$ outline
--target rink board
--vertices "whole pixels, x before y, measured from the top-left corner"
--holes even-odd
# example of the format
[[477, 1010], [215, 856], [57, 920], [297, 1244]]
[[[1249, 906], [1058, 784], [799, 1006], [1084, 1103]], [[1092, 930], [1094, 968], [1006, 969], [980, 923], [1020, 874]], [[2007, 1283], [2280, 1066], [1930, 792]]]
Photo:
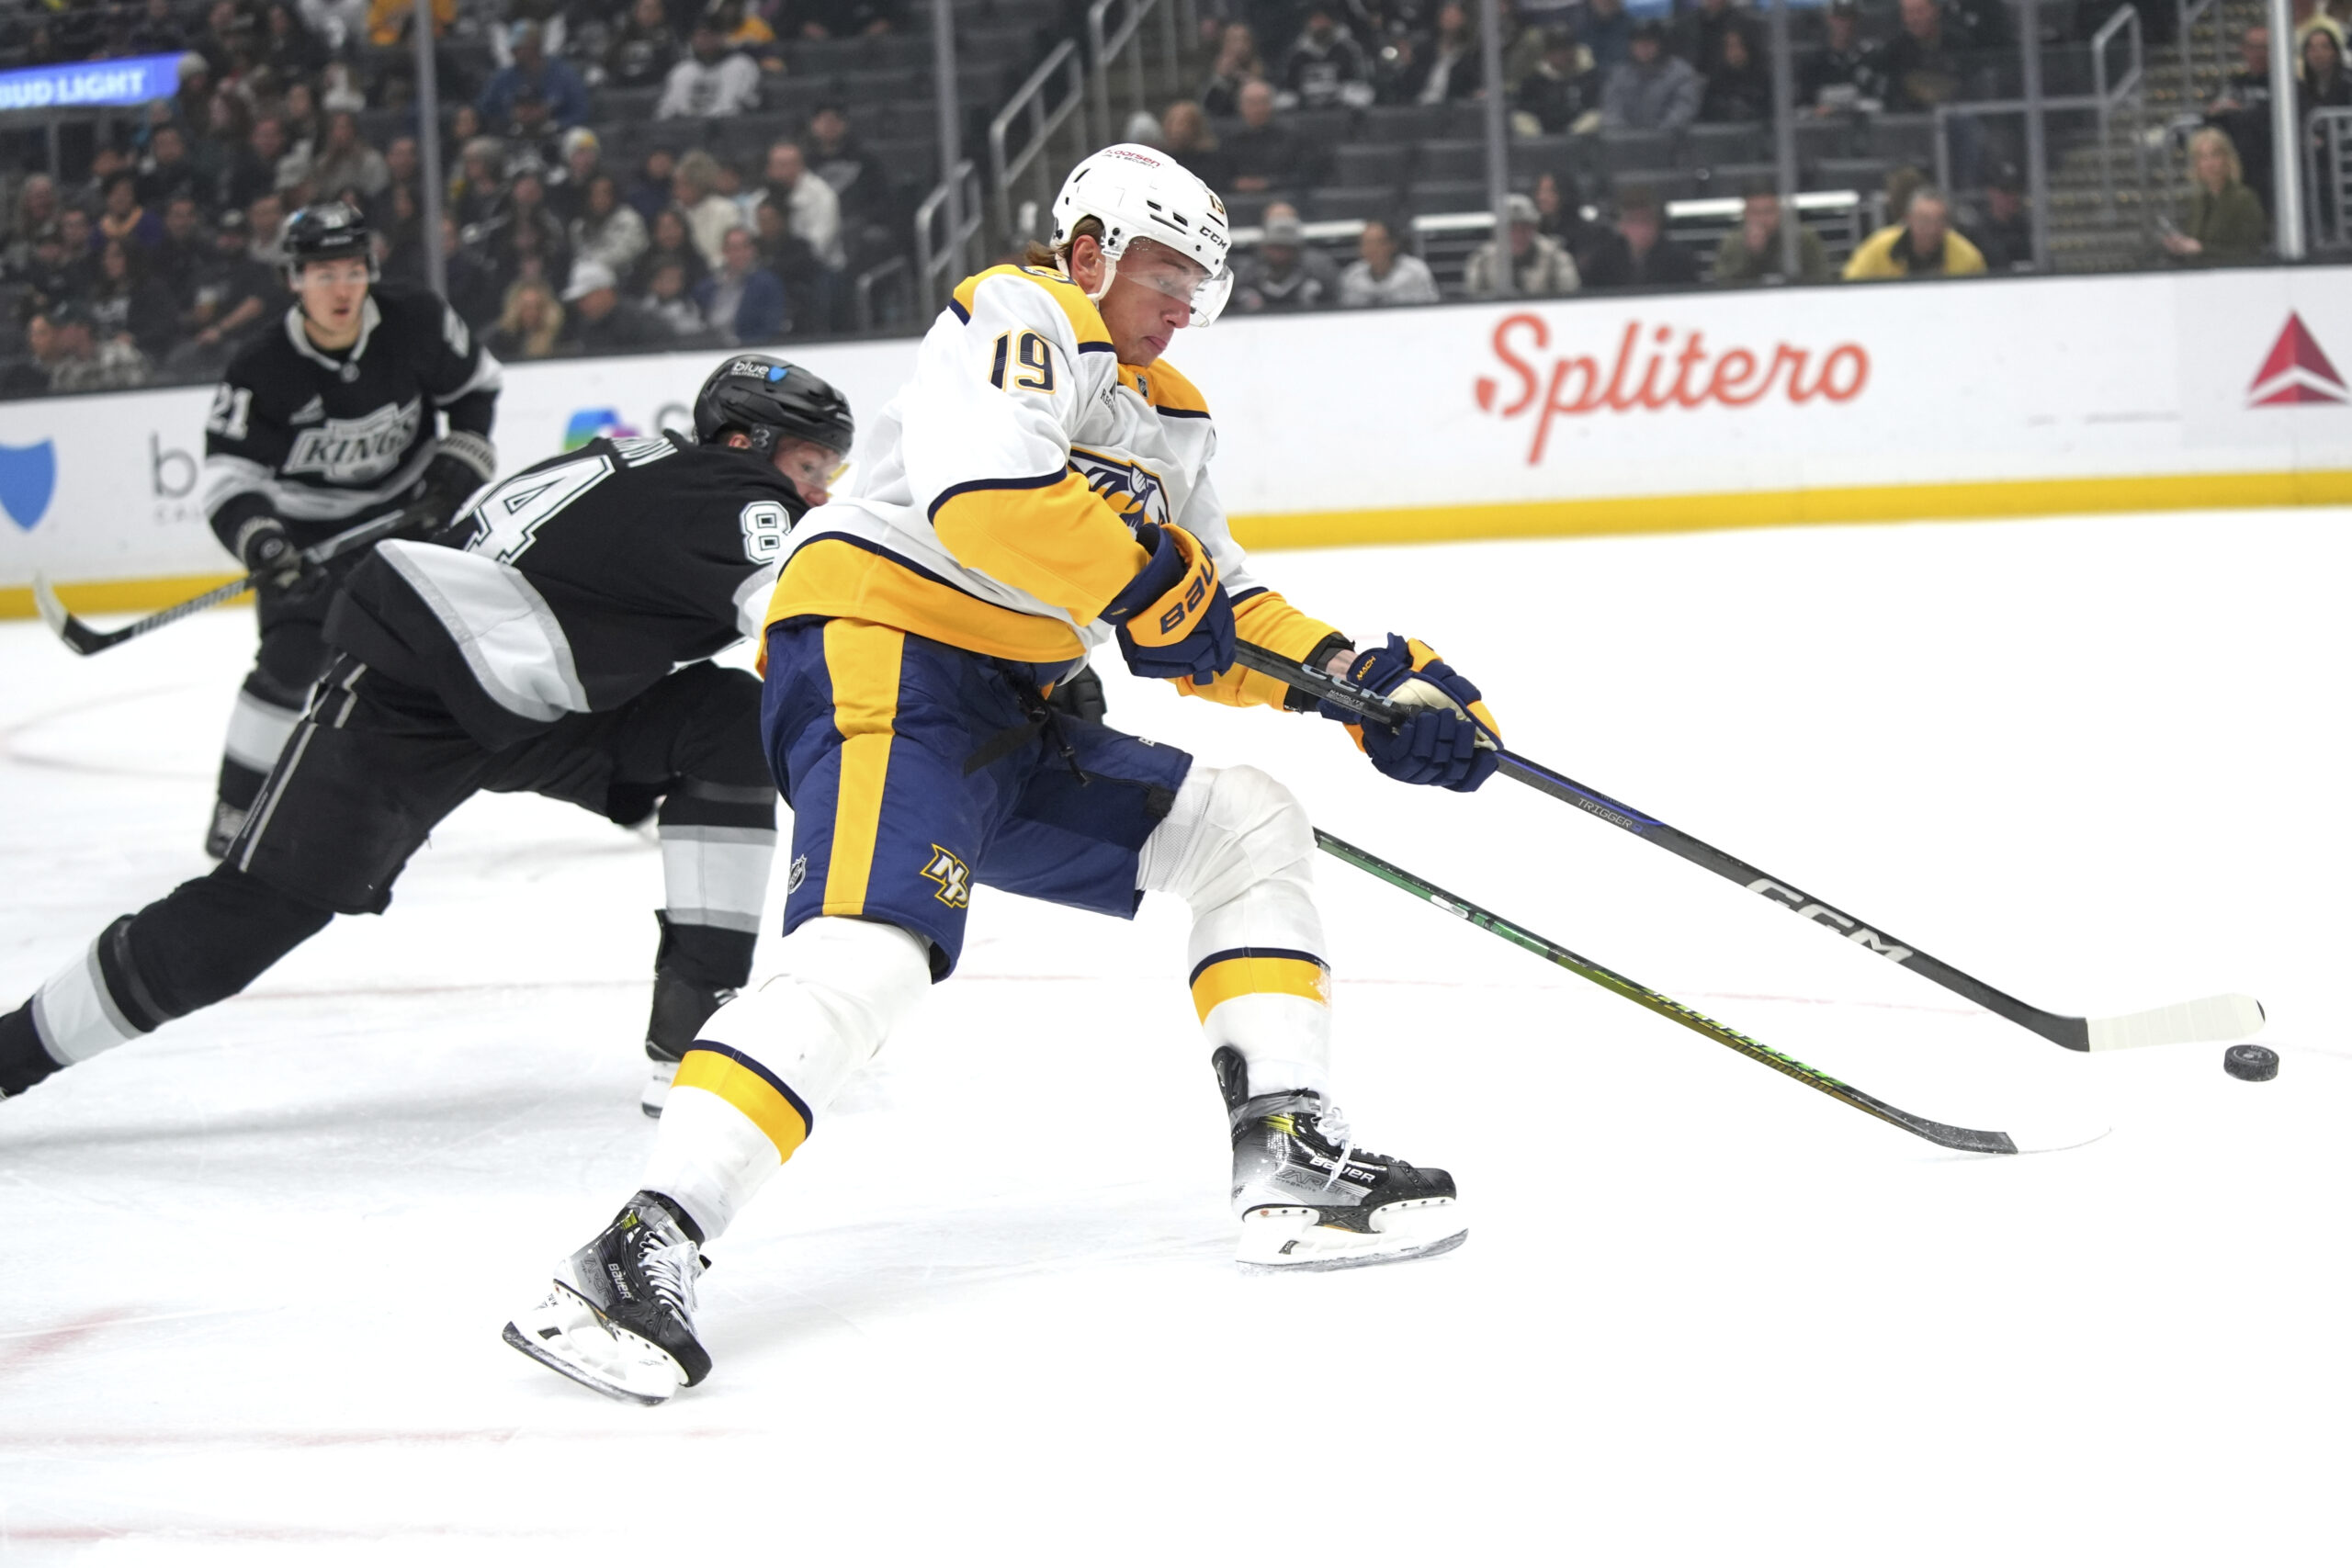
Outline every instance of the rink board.
[[[1216, 484], [1244, 541], [1257, 548], [1753, 526], [2352, 502], [2352, 395], [2337, 362], [2352, 367], [2352, 267], [1669, 295], [1240, 321], [1186, 337], [1174, 356], [1219, 415]], [[0, 615], [28, 615], [35, 571], [69, 585], [77, 609], [128, 611], [170, 603], [222, 579], [225, 560], [202, 522], [198, 477], [209, 389], [173, 389], [0, 404]], [[704, 353], [510, 367], [496, 434], [506, 465], [519, 467], [601, 434], [681, 426], [713, 355]], [[903, 382], [914, 357], [912, 339], [793, 348], [870, 414]]]

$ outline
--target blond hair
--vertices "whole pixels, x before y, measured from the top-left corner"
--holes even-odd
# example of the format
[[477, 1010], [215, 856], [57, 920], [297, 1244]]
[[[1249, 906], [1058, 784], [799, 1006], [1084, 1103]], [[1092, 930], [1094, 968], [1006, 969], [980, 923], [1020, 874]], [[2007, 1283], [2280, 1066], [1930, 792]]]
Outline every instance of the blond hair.
[[1099, 244], [1105, 231], [1101, 220], [1089, 216], [1080, 219], [1074, 227], [1069, 243], [1058, 250], [1035, 240], [1028, 243], [1023, 258], [1023, 265], [1035, 267], [1062, 268], [1070, 244], [1081, 236], [1094, 238]]
[[2226, 186], [2234, 186], [2244, 184], [2244, 170], [2241, 158], [2231, 138], [2220, 127], [2207, 126], [2194, 132], [2188, 141], [2188, 152], [2193, 170], [2194, 162], [2200, 150], [2208, 146], [2218, 146], [2222, 152], [2227, 171]]

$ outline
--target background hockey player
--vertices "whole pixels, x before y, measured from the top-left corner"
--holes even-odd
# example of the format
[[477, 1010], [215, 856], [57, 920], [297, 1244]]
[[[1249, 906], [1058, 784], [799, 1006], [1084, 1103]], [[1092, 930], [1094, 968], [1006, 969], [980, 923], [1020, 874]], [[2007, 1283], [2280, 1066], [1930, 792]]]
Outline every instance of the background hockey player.
[[226, 852], [328, 660], [319, 631], [334, 586], [365, 551], [318, 567], [301, 564], [297, 554], [341, 531], [413, 503], [430, 513], [411, 531], [420, 536], [447, 521], [496, 470], [491, 435], [502, 368], [442, 299], [424, 289], [377, 288], [371, 232], [356, 209], [333, 200], [299, 209], [284, 225], [287, 280], [296, 298], [278, 331], [263, 333], [232, 362], [209, 413], [202, 493], [209, 525], [250, 572], [277, 570], [256, 592], [261, 647], [232, 714], [206, 850], [217, 858]]
[[695, 404], [695, 434], [596, 442], [514, 475], [433, 540], [380, 543], [351, 574], [325, 623], [331, 669], [220, 867], [103, 931], [89, 949], [0, 1023], [0, 1095], [17, 1095], [55, 1072], [236, 993], [338, 914], [381, 913], [401, 868], [440, 820], [477, 790], [539, 792], [627, 823], [658, 809], [666, 888], [649, 1039], [656, 1105], [677, 1055], [715, 1008], [748, 977], [775, 848], [776, 795], [761, 746], [758, 679], [707, 661], [759, 626], [790, 528], [824, 490], [854, 435], [848, 404], [822, 380], [775, 358], [740, 355], [707, 379]]
[[1473, 789], [1493, 772], [1493, 728], [1476, 690], [1421, 645], [1393, 637], [1366, 653], [1257, 581], [1232, 539], [1207, 471], [1216, 435], [1203, 395], [1159, 358], [1178, 329], [1213, 319], [1229, 286], [1223, 205], [1200, 181], [1154, 150], [1122, 144], [1080, 164], [1056, 200], [1054, 253], [966, 279], [921, 346], [914, 379], [884, 412], [854, 492], [814, 513], [795, 535], [764, 631], [763, 739], [794, 812], [791, 874], [777, 976], [710, 1017], [678, 1069], [641, 1190], [605, 1231], [561, 1265], [548, 1300], [505, 1327], [514, 1347], [608, 1395], [651, 1404], [709, 1371], [692, 1317], [700, 1252], [802, 1141], [918, 996], [955, 970], [976, 883], [1125, 919], [1152, 890], [1184, 897], [1193, 911], [1187, 972], [1229, 1117], [1243, 1264], [1281, 1269], [1347, 1267], [1443, 1252], [1466, 1235], [1451, 1177], [1357, 1148], [1328, 1102], [1329, 970], [1309, 879], [1313, 833], [1297, 801], [1258, 769], [1198, 767], [1185, 753], [1049, 711], [1045, 694], [1098, 647], [1114, 641], [1131, 671], [1225, 704], [1312, 706], [1285, 684], [1231, 667], [1235, 636], [1351, 676], [1418, 711], [1401, 730], [1361, 737], [1378, 769], [1405, 782]]

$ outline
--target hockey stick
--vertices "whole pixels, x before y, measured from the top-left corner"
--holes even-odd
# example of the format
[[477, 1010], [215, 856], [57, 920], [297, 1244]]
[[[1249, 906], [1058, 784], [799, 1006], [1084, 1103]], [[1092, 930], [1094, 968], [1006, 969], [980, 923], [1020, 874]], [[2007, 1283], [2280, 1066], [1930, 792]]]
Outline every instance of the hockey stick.
[[[1499, 751], [1498, 773], [1617, 827], [1768, 898], [2069, 1050], [2090, 1051], [2240, 1039], [2260, 1029], [2266, 1016], [2253, 997], [2228, 993], [2126, 1015], [2094, 1019], [2057, 1014], [2029, 1005], [1939, 960], [1687, 833], [1505, 749]], [[1406, 710], [1364, 688], [1244, 641], [1236, 643], [1236, 662], [1394, 728]]]
[[[36, 574], [32, 587], [36, 604], [43, 621], [68, 647], [86, 657], [243, 595], [275, 572], [266, 570], [228, 582], [113, 631], [100, 632], [69, 613], [44, 575]], [[305, 563], [319, 564], [385, 537], [425, 514], [424, 508], [409, 508], [345, 530], [300, 553]]]
[[2007, 1132], [1973, 1130], [1939, 1122], [1905, 1111], [1735, 1031], [1630, 979], [1318, 829], [1315, 835], [1319, 847], [1335, 857], [1632, 1001], [1838, 1100], [1940, 1146], [1968, 1152], [2004, 1155], [2040, 1152], [2091, 1141], [2079, 1135], [2022, 1145]]

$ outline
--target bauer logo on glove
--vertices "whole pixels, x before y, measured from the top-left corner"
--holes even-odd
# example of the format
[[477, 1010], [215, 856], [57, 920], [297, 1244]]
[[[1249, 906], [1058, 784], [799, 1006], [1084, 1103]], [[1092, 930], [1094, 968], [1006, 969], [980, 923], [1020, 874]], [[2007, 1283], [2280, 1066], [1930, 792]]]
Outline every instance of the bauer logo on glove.
[[1236, 632], [1233, 612], [1211, 554], [1191, 533], [1178, 526], [1145, 524], [1136, 529], [1136, 542], [1152, 554], [1148, 564], [1102, 613], [1102, 618], [1116, 626], [1122, 655], [1132, 672], [1151, 680], [1192, 677], [1196, 684], [1205, 684], [1232, 665]]

